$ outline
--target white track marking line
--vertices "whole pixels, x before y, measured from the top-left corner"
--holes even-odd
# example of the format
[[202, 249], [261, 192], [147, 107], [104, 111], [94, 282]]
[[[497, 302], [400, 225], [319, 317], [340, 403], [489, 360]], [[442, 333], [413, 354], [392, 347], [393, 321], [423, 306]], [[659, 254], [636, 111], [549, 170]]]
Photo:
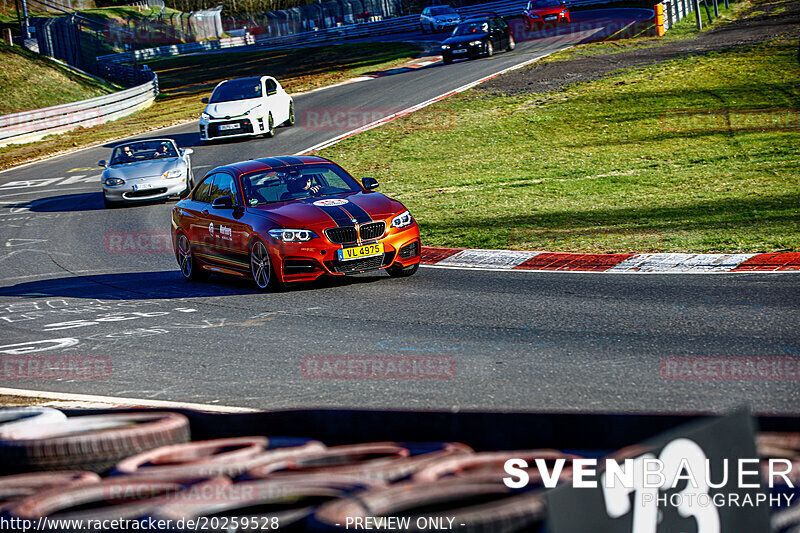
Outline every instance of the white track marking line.
[[210, 412], [229, 413], [240, 413], [257, 412], [257, 409], [209, 404], [128, 398], [107, 396], [66, 393], [7, 388], [0, 388], [0, 395], [17, 396], [31, 398], [40, 398], [57, 400], [109, 404], [113, 406], [130, 407], [154, 407], [180, 409], [191, 409]]

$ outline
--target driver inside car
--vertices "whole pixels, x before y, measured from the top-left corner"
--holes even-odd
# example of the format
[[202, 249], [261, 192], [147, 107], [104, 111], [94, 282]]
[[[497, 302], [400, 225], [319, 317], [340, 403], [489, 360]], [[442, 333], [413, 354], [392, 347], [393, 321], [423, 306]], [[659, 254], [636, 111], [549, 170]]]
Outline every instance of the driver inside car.
[[317, 194], [321, 189], [321, 185], [312, 185], [312, 181], [310, 176], [299, 176], [287, 184], [288, 192], [294, 194], [306, 193], [311, 194]]

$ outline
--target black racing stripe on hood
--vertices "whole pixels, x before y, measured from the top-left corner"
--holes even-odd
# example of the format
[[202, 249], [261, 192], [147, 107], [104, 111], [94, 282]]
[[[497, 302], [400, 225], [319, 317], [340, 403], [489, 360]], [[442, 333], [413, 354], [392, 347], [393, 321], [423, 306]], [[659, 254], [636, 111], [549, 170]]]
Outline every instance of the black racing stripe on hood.
[[301, 160], [290, 156], [279, 156], [281, 157], [270, 158], [272, 159], [276, 159], [282, 161], [284, 164], [289, 165], [302, 165], [305, 163]]
[[358, 224], [363, 224], [373, 221], [372, 217], [362, 208], [352, 202], [348, 202], [348, 203], [341, 206], [344, 210], [348, 212], [351, 216], [357, 220]]
[[349, 214], [339, 206], [322, 206], [314, 205], [315, 199], [311, 198], [307, 198], [298, 200], [304, 203], [311, 205], [325, 212], [339, 227], [346, 226], [355, 226]]

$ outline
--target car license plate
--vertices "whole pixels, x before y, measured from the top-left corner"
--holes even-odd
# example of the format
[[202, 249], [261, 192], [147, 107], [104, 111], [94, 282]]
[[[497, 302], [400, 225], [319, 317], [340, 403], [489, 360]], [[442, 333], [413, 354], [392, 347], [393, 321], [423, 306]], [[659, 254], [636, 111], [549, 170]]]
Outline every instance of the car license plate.
[[462, 49], [456, 49], [458, 50], [453, 50], [453, 54], [463, 54], [467, 52], [466, 50]]
[[146, 183], [142, 184], [135, 184], [133, 185], [133, 189], [134, 191], [139, 190], [151, 188], [153, 187], [153, 185], [149, 183]]
[[384, 245], [381, 243], [377, 243], [358, 247], [348, 248], [341, 249], [337, 251], [339, 261], [345, 261], [350, 260], [383, 254], [384, 252]]
[[557, 15], [549, 15], [551, 16], [546, 16], [545, 15], [544, 20], [548, 21], [552, 20], [556, 20], [557, 19]]
[[219, 130], [223, 131], [226, 130], [232, 130], [239, 129], [241, 125], [237, 124], [224, 124], [219, 126]]

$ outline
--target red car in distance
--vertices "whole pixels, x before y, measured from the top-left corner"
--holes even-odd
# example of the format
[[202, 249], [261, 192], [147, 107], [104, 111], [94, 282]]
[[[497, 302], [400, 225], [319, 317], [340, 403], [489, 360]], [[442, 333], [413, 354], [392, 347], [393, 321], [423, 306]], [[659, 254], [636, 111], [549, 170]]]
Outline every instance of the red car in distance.
[[374, 178], [365, 178], [359, 183], [343, 169], [329, 160], [314, 156], [281, 156], [246, 161], [216, 168], [199, 181], [189, 196], [176, 204], [172, 211], [172, 236], [175, 253], [183, 277], [189, 281], [201, 279], [211, 272], [252, 279], [261, 290], [276, 289], [289, 282], [310, 281], [324, 275], [338, 276], [363, 272], [384, 270], [392, 277], [412, 276], [419, 268], [421, 248], [418, 224], [401, 203], [373, 190], [379, 185]]
[[554, 26], [558, 24], [571, 22], [569, 8], [560, 0], [529, 0], [527, 7], [523, 12], [523, 20], [525, 25], [528, 30], [536, 30], [550, 25]]

